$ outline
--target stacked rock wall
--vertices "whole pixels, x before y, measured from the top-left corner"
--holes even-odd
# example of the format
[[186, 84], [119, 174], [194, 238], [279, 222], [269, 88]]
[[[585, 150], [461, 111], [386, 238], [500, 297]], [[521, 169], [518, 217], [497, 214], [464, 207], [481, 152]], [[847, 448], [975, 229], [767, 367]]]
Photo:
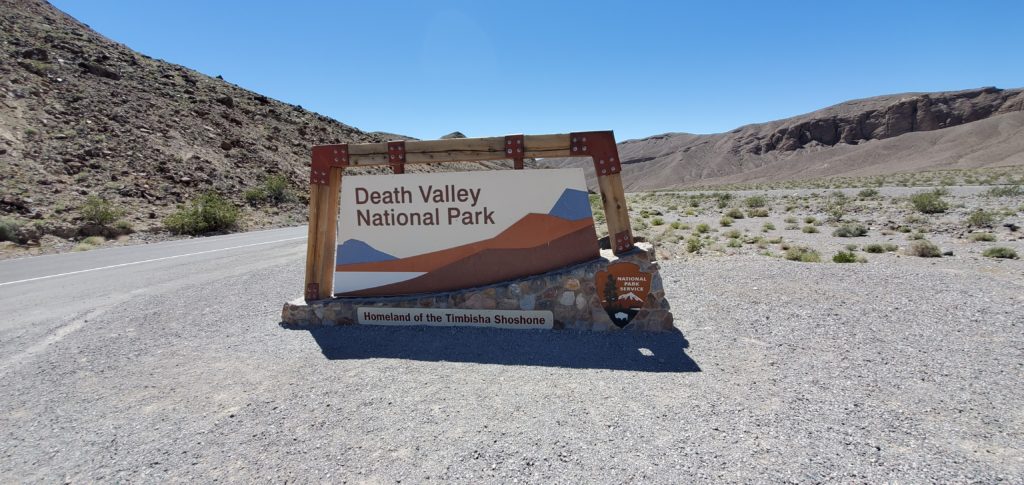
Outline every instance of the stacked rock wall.
[[285, 304], [282, 313], [282, 320], [285, 324], [302, 326], [319, 325], [347, 325], [356, 323], [356, 309], [360, 307], [415, 308], [441, 308], [487, 310], [547, 310], [552, 312], [555, 329], [570, 329], [604, 331], [620, 329], [612, 320], [598, 296], [596, 277], [598, 272], [607, 270], [610, 265], [621, 262], [634, 263], [642, 273], [651, 274], [650, 290], [633, 318], [621, 329], [646, 331], [665, 331], [673, 328], [673, 319], [664, 290], [653, 248], [650, 244], [639, 243], [633, 251], [616, 257], [609, 251], [603, 251], [600, 259], [544, 274], [488, 286], [444, 293], [409, 296], [373, 298], [339, 298], [306, 302], [300, 299]]

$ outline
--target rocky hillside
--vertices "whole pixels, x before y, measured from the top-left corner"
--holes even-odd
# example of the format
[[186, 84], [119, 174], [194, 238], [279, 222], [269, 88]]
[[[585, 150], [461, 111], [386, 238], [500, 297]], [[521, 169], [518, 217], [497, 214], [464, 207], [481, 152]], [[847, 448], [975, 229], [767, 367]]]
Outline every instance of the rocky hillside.
[[[954, 92], [916, 93], [883, 96], [847, 102], [793, 118], [744, 126], [727, 133], [704, 135], [671, 133], [620, 143], [620, 155], [627, 165], [622, 174], [628, 189], [640, 190], [724, 183], [771, 181], [842, 175], [872, 175], [929, 169], [981, 167], [1024, 164], [1024, 90], [990, 88]], [[546, 161], [557, 166], [587, 166], [581, 159]]]
[[[310, 146], [323, 143], [383, 141], [401, 136], [365, 132], [292, 104], [283, 103], [187, 68], [147, 57], [104, 37], [45, 2], [33, 0], [0, 0], [0, 217], [17, 221], [24, 240], [35, 240], [46, 234], [72, 239], [83, 235], [80, 208], [90, 194], [108, 200], [125, 212], [123, 218], [135, 231], [160, 232], [162, 218], [199, 193], [213, 190], [226, 196], [243, 208], [243, 229], [305, 223]], [[261, 184], [268, 175], [284, 176], [296, 195], [292, 202], [276, 207], [250, 207], [245, 204], [243, 193]], [[444, 169], [436, 167], [413, 166], [410, 171]], [[475, 164], [454, 164], [456, 169], [471, 169]]]

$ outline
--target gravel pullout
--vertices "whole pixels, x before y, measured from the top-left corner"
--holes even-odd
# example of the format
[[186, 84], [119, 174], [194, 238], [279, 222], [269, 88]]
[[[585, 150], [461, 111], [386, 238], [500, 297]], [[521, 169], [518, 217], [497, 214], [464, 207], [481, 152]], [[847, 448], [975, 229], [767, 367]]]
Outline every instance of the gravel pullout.
[[876, 262], [860, 265], [804, 264], [754, 256], [663, 263], [663, 274], [682, 336], [368, 327], [331, 328], [313, 332], [279, 327], [279, 306], [301, 286], [300, 261], [133, 298], [100, 314], [90, 314], [78, 329], [25, 360], [0, 369], [0, 481], [273, 481], [510, 483], [735, 482], [1021, 482], [1024, 478], [1024, 372], [1024, 288], [1018, 271], [993, 274], [952, 270], [915, 260]]

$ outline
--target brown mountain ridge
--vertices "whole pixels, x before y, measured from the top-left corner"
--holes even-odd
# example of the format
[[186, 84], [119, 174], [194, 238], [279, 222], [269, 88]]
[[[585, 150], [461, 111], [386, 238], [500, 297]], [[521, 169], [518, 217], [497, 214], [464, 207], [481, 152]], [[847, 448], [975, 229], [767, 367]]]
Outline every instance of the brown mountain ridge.
[[[295, 105], [287, 104], [187, 68], [145, 56], [106, 38], [42, 0], [0, 0], [0, 216], [21, 222], [23, 239], [34, 240], [47, 233], [67, 238], [81, 236], [82, 221], [78, 210], [88, 195], [100, 196], [126, 212], [124, 217], [138, 231], [162, 231], [161, 220], [180, 204], [205, 191], [217, 191], [244, 208], [243, 229], [305, 223], [310, 149], [314, 144], [377, 142], [410, 137], [386, 133], [368, 133]], [[246, 208], [243, 193], [259, 185], [267, 175], [285, 176], [299, 197], [294, 202], [278, 207]], [[462, 163], [443, 166], [410, 165], [408, 172], [479, 169], [477, 164]], [[382, 173], [384, 169], [357, 169], [352, 173]], [[485, 167], [500, 167], [508, 164], [490, 163]]]
[[[623, 179], [627, 190], [645, 190], [719, 184], [792, 180], [844, 175], [857, 176], [953, 168], [973, 168], [1024, 164], [1024, 90], [988, 87], [954, 92], [895, 94], [851, 101], [792, 118], [744, 126], [726, 133], [703, 135], [680, 133], [668, 133], [637, 140], [627, 140], [618, 145], [624, 166]], [[593, 173], [586, 159], [544, 160], [551, 165], [561, 167], [576, 166], [586, 168], [592, 185]]]

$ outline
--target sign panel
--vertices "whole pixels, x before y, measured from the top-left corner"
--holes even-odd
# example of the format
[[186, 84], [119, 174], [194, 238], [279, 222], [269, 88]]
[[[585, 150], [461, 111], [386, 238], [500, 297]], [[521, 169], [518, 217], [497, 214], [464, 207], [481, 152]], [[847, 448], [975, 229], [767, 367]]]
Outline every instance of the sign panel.
[[375, 307], [358, 307], [357, 312], [357, 323], [367, 325], [385, 325], [398, 326], [415, 325], [438, 326], [462, 326], [517, 329], [553, 329], [553, 315], [551, 311], [480, 310], [468, 309], [391, 308]]
[[342, 180], [334, 287], [337, 296], [385, 296], [448, 291], [479, 286], [541, 273], [598, 257], [598, 245], [582, 169], [557, 169], [389, 175], [345, 176]]

